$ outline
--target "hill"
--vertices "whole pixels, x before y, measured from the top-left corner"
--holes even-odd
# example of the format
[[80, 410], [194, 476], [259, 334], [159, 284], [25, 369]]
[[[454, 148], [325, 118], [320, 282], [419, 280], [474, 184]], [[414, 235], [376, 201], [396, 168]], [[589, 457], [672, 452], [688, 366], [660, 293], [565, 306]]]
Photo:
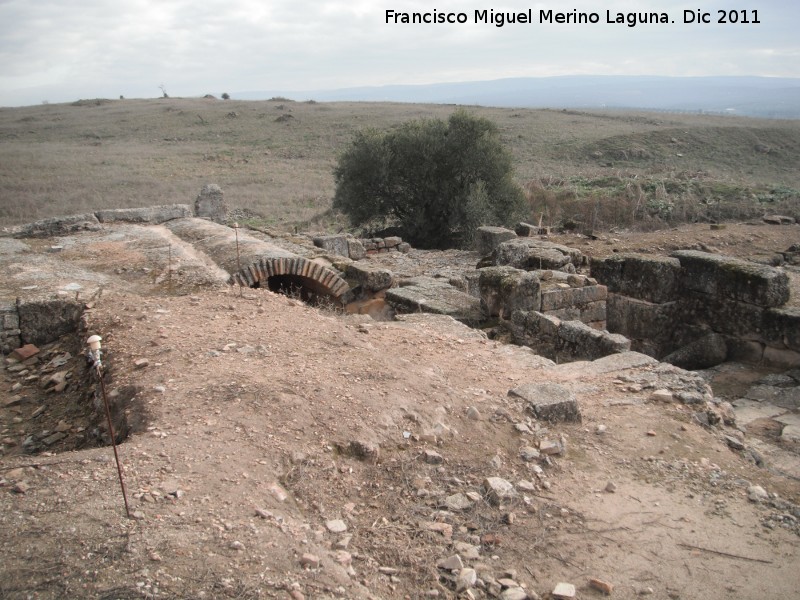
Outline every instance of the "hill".
[[539, 108], [549, 107], [590, 109], [615, 108], [630, 110], [653, 110], [673, 112], [705, 112], [775, 118], [800, 118], [800, 78], [747, 77], [572, 76], [559, 77], [521, 78], [422, 85], [401, 85], [351, 88], [308, 92], [242, 92], [235, 95], [239, 98], [257, 100], [280, 94], [299, 100], [311, 98], [327, 101], [355, 101], [449, 103], [490, 106]]
[[[263, 101], [170, 98], [149, 100], [82, 100], [74, 103], [0, 109], [0, 224], [5, 226], [59, 214], [75, 213], [101, 206], [112, 208], [192, 201], [204, 183], [219, 183], [231, 205], [257, 213], [261, 223], [289, 228], [327, 214], [334, 189], [332, 170], [338, 156], [356, 130], [367, 127], [388, 128], [410, 119], [446, 117], [454, 110], [452, 106], [390, 103], [294, 102], [281, 98]], [[800, 178], [800, 120], [764, 120], [725, 116], [633, 112], [492, 108], [473, 106], [468, 110], [495, 121], [513, 154], [517, 180], [528, 188], [532, 220], [543, 214], [548, 224], [577, 223], [586, 228], [672, 225], [683, 220], [743, 219], [781, 211], [798, 217]]]

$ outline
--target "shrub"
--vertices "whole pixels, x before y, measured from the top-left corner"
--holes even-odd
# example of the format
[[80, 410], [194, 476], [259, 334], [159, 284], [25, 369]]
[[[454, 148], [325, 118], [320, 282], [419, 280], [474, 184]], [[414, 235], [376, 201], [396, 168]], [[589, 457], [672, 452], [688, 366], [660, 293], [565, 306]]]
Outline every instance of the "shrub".
[[224, 100], [228, 100], [230, 99], [230, 95], [226, 92], [224, 92], [221, 96], [222, 99]]
[[340, 158], [334, 172], [336, 184], [334, 207], [343, 211], [356, 226], [378, 221], [399, 226], [404, 237], [416, 246], [424, 248], [441, 248], [466, 245], [471, 242], [475, 228], [481, 224], [510, 225], [524, 215], [525, 201], [523, 190], [512, 180], [512, 163], [510, 154], [501, 144], [496, 126], [487, 119], [475, 117], [464, 111], [456, 111], [446, 122], [440, 119], [428, 119], [408, 122], [390, 131], [367, 130], [359, 132]]

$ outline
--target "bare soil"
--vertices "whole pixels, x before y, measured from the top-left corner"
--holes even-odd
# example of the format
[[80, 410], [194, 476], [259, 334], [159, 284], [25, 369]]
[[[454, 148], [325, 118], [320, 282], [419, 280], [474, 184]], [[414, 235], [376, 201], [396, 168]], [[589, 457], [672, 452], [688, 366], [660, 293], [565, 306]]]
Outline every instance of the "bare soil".
[[[590, 577], [612, 582], [614, 598], [794, 598], [800, 588], [800, 535], [792, 505], [800, 504], [800, 482], [754, 464], [751, 454], [731, 449], [723, 437], [736, 431], [723, 425], [707, 429], [693, 422], [691, 406], [649, 401], [654, 388], [686, 389], [702, 385], [699, 376], [660, 364], [608, 361], [555, 365], [523, 348], [504, 345], [451, 320], [414, 315], [408, 321], [384, 322], [317, 309], [264, 290], [209, 289], [167, 288], [135, 270], [115, 272], [119, 243], [97, 248], [97, 261], [82, 260], [112, 281], [91, 315], [91, 329], [103, 335], [110, 391], [138, 388], [131, 410], [141, 419], [119, 449], [132, 517], [127, 519], [111, 448], [79, 448], [79, 417], [63, 408], [87, 396], [80, 367], [75, 363], [74, 388], [43, 396], [37, 382], [25, 383], [32, 400], [0, 409], [1, 437], [12, 439], [0, 461], [0, 597], [13, 598], [456, 598], [455, 576], [436, 563], [457, 553], [482, 581], [469, 594], [490, 598], [503, 576], [525, 586], [530, 597], [548, 598], [558, 581], [575, 584], [579, 599], [603, 596], [589, 585]], [[716, 237], [700, 225], [646, 236], [619, 233], [597, 240], [569, 236], [553, 238], [590, 253], [668, 250], [702, 243], [741, 257], [782, 250], [797, 240], [798, 227], [733, 225]], [[522, 384], [549, 381], [565, 385], [578, 399], [584, 420], [579, 424], [540, 423], [507, 391]], [[36, 455], [21, 452], [24, 438], [63, 421], [71, 426], [64, 439]], [[501, 477], [515, 484], [517, 495], [495, 504], [483, 486], [487, 477]], [[564, 453], [525, 462], [519, 449], [546, 441], [559, 442]], [[413, 252], [412, 257], [446, 271], [446, 254]], [[70, 349], [77, 362], [80, 338], [44, 349], [55, 357]], [[746, 490], [756, 483], [773, 495], [764, 502], [749, 502]], [[7, 369], [0, 376], [3, 396], [20, 377]], [[468, 508], [447, 507], [449, 496], [471, 494]], [[402, 269], [414, 270], [403, 258], [386, 258]], [[467, 263], [475, 256], [453, 253], [448, 258]]]

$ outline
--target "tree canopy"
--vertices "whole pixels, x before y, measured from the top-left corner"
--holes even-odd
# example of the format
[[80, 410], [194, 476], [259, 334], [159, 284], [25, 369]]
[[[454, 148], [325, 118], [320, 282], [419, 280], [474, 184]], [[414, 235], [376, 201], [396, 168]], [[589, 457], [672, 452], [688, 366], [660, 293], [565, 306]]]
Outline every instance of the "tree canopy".
[[496, 126], [490, 121], [459, 110], [451, 115], [448, 120], [430, 119], [410, 121], [388, 131], [370, 129], [359, 132], [341, 156], [334, 172], [336, 183], [334, 207], [343, 211], [356, 226], [380, 220], [399, 226], [405, 238], [417, 247], [440, 248], [464, 245], [469, 242], [476, 227], [483, 225], [510, 225], [521, 217], [525, 207], [524, 192], [513, 179], [511, 155], [501, 144]]

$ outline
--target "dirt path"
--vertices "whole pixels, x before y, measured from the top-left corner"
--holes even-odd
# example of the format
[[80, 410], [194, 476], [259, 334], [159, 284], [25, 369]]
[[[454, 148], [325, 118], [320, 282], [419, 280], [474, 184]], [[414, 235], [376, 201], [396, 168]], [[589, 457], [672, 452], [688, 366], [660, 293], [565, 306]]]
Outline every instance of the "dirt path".
[[[149, 423], [119, 447], [135, 520], [125, 519], [110, 448], [47, 455], [8, 457], [0, 462], [0, 589], [6, 598], [394, 598], [455, 597], [455, 577], [436, 563], [456, 554], [483, 582], [470, 592], [480, 599], [499, 592], [503, 577], [525, 585], [530, 597], [547, 597], [559, 581], [574, 583], [582, 599], [600, 596], [587, 585], [592, 576], [614, 583], [614, 598], [718, 598], [793, 597], [800, 586], [797, 516], [778, 499], [749, 503], [746, 489], [755, 483], [797, 504], [800, 499], [799, 483], [762, 470], [723, 442], [724, 429], [697, 426], [687, 405], [649, 402], [653, 387], [635, 383], [642, 376], [675, 389], [700, 385], [696, 376], [644, 362], [638, 367], [614, 362], [555, 366], [525, 349], [499, 345], [449, 320], [429, 319], [415, 325], [336, 317], [266, 291], [253, 290], [240, 297], [234, 290], [179, 297], [146, 297], [114, 292], [96, 310], [92, 322], [103, 333], [115, 388], [135, 384]], [[580, 401], [583, 423], [550, 425], [533, 420], [522, 402], [506, 394], [521, 383], [549, 381], [567, 386]], [[515, 485], [515, 497], [494, 504], [482, 485], [487, 477], [502, 477]], [[567, 446], [564, 454], [524, 461], [519, 450], [548, 440]], [[25, 420], [34, 407], [23, 406], [17, 416]], [[150, 364], [136, 369], [134, 361], [145, 356]]]

